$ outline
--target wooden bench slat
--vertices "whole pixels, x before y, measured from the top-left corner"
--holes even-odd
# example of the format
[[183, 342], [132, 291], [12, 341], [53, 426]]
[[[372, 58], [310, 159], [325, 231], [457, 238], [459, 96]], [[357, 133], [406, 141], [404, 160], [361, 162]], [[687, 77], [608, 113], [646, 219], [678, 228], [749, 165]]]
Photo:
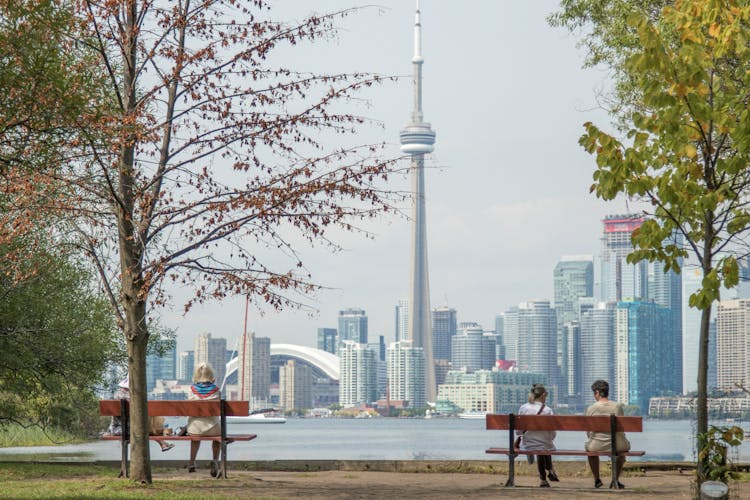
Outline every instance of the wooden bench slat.
[[[182, 436], [171, 435], [167, 436], [160, 436], [149, 436], [149, 439], [155, 441], [221, 441], [221, 436], [188, 436], [190, 435]], [[231, 434], [227, 436], [228, 441], [250, 441], [258, 437], [256, 434], [239, 435]], [[102, 436], [101, 440], [113, 440], [120, 441], [122, 436]]]
[[[207, 401], [191, 400], [176, 401], [166, 400], [148, 401], [148, 414], [151, 416], [185, 416], [204, 417], [221, 416], [220, 404], [220, 400], [211, 400]], [[99, 400], [99, 411], [101, 416], [120, 416], [121, 408], [120, 400]], [[247, 416], [249, 413], [249, 401], [226, 401], [226, 414], [229, 416]]]
[[[515, 415], [515, 429], [522, 431], [527, 430], [556, 431], [573, 431], [610, 432], [610, 416], [559, 415]], [[642, 432], [642, 417], [635, 417], [617, 416], [616, 422], [618, 432]], [[487, 414], [486, 419], [486, 430], [506, 430], [510, 429], [509, 414]]]

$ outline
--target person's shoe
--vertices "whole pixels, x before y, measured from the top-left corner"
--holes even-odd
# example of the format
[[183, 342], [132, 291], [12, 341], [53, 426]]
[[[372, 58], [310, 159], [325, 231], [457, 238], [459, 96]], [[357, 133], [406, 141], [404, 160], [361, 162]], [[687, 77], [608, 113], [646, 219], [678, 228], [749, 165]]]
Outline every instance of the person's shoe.
[[218, 461], [211, 461], [210, 468], [210, 475], [213, 477], [217, 477], [219, 473]]
[[172, 443], [166, 443], [162, 449], [162, 452], [165, 452], [170, 450], [176, 446]]
[[622, 483], [618, 481], [617, 480], [617, 485], [618, 489], [625, 489], [625, 485]]
[[603, 484], [601, 480], [602, 479], [597, 478], [595, 481], [595, 485], [594, 483], [595, 488], [600, 488], [604, 485]]
[[546, 480], [541, 480], [540, 485], [540, 487], [545, 488], [549, 488], [550, 486], [549, 482]]
[[529, 453], [526, 457], [529, 464], [534, 464], [534, 455], [530, 454]]
[[548, 480], [551, 481], [555, 482], [559, 482], [559, 479], [557, 475], [556, 475], [554, 471], [548, 471]]
[[188, 464], [188, 472], [191, 473], [195, 473], [196, 471], [196, 467], [194, 463], [192, 464]]

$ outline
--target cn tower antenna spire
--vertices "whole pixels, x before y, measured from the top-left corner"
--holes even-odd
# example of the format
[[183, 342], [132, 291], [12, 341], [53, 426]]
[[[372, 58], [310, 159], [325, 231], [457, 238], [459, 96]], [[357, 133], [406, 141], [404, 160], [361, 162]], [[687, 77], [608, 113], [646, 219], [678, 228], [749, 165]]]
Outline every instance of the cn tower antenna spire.
[[411, 276], [411, 291], [409, 309], [409, 326], [408, 330], [413, 346], [423, 349], [425, 362], [424, 375], [425, 401], [436, 402], [436, 388], [432, 346], [432, 335], [427, 252], [425, 196], [424, 179], [424, 155], [434, 150], [435, 132], [431, 129], [430, 124], [423, 121], [422, 98], [422, 73], [421, 16], [420, 1], [417, 0], [414, 29], [414, 50], [412, 59], [413, 75], [413, 109], [410, 122], [400, 132], [401, 151], [410, 156], [412, 176], [412, 194], [413, 198], [412, 217]]

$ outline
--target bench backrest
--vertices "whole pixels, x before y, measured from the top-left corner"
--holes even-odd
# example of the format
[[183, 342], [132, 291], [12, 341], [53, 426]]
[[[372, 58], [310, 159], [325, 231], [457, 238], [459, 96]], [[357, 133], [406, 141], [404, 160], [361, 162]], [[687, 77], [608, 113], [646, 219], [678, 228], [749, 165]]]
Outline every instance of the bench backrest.
[[[202, 417], [221, 416], [221, 400], [200, 400], [176, 401], [166, 400], [164, 401], [148, 401], [148, 412], [149, 416], [187, 416]], [[247, 416], [249, 413], [249, 401], [225, 401], [225, 411], [227, 416]], [[99, 400], [99, 413], [103, 416], [121, 416], [121, 400]]]
[[[574, 431], [611, 432], [611, 421], [610, 416], [554, 415], [520, 415], [498, 414], [486, 414], [486, 430], [507, 430], [511, 428], [510, 419], [512, 415], [514, 422], [513, 430]], [[642, 432], [642, 416], [615, 416], [617, 432]]]

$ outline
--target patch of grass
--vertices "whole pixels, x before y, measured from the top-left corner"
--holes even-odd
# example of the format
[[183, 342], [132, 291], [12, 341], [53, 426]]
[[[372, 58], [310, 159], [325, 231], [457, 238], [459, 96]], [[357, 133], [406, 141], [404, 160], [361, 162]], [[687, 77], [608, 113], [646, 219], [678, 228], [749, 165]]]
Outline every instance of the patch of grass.
[[0, 447], [12, 447], [43, 446], [63, 444], [72, 444], [84, 441], [63, 431], [55, 429], [48, 429], [44, 430], [36, 426], [30, 427], [24, 427], [17, 424], [9, 424], [0, 428]]

